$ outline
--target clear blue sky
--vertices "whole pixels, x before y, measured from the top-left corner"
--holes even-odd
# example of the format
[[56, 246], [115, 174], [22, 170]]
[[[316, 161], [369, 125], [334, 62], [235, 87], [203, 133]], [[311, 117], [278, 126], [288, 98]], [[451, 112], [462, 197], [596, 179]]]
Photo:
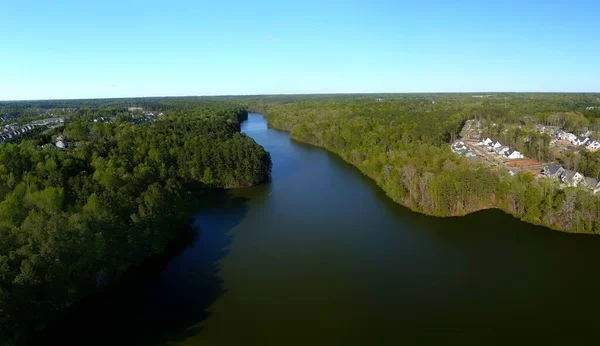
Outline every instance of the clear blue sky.
[[600, 0], [520, 1], [439, 1], [317, 0], [289, 1], [167, 0], [160, 1], [104, 0], [92, 1], [0, 0], [0, 100], [25, 99], [241, 94], [472, 91], [600, 91]]

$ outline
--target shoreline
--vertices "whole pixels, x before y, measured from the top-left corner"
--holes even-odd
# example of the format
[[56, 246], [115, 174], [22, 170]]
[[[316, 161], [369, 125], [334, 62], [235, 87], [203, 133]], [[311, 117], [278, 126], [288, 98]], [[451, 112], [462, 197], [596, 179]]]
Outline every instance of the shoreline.
[[564, 229], [541, 223], [527, 221], [518, 215], [495, 205], [493, 205], [486, 207], [480, 207], [476, 209], [467, 211], [464, 213], [453, 215], [438, 215], [413, 208], [405, 203], [394, 198], [380, 185], [378, 181], [366, 173], [359, 167], [336, 152], [331, 150], [325, 146], [320, 145], [299, 139], [293, 136], [292, 130], [277, 126], [269, 121], [269, 116], [264, 113], [257, 113], [262, 115], [267, 120], [267, 124], [274, 129], [288, 133], [290, 138], [295, 141], [324, 149], [340, 158], [345, 162], [357, 169], [361, 174], [369, 179], [378, 186], [388, 198], [397, 204], [413, 212], [428, 216], [445, 219], [446, 218], [457, 218], [466, 216], [484, 210], [496, 209], [519, 220], [520, 221], [529, 224], [542, 227], [552, 231], [576, 235], [596, 235], [596, 233], [580, 232]]

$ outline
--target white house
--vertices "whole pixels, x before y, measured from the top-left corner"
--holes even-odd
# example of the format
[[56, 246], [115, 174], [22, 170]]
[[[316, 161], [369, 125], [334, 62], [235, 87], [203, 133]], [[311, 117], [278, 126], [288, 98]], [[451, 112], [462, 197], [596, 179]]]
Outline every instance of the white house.
[[489, 145], [494, 142], [489, 138], [485, 138], [487, 139], [482, 140], [479, 144], [483, 146], [485, 146]]
[[467, 149], [466, 144], [465, 146], [464, 142], [457, 142], [452, 145], [452, 150], [455, 152], [459, 152], [466, 151]]
[[576, 140], [577, 138], [577, 136], [572, 133], [564, 132], [560, 132], [559, 134], [559, 138], [563, 140], [568, 140], [566, 141], [572, 142]]
[[56, 138], [55, 146], [58, 148], [64, 149], [67, 148], [68, 144], [65, 138], [61, 135]]
[[589, 141], [589, 137], [585, 137], [581, 136], [583, 137], [577, 137], [575, 140], [571, 141], [574, 145], [580, 146], [583, 145]]
[[500, 142], [495, 142], [492, 146], [492, 150], [494, 150], [503, 146], [502, 145]]
[[567, 184], [567, 186], [571, 186], [575, 187], [576, 186], [584, 180], [584, 176], [577, 172], [570, 170], [565, 170], [561, 177], [560, 176], [562, 183]]
[[519, 159], [523, 158], [523, 155], [519, 152], [515, 150], [507, 150], [505, 154], [506, 158], [511, 159]]
[[510, 148], [506, 146], [502, 146], [493, 150], [500, 155], [504, 155], [506, 152], [510, 150]]
[[587, 145], [588, 149], [595, 150], [600, 149], [600, 142], [593, 140], [595, 141], [592, 141]]

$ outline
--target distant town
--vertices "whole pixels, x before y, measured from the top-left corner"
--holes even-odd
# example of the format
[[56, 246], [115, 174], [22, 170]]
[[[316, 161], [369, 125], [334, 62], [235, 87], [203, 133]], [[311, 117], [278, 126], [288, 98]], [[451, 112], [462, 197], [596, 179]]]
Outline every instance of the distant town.
[[[0, 142], [16, 141], [21, 139], [28, 134], [44, 134], [51, 130], [63, 128], [66, 122], [73, 117], [78, 110], [77, 108], [61, 108], [41, 111], [33, 115], [34, 120], [23, 123], [16, 122], [20, 118], [14, 119], [12, 117], [4, 116], [0, 118]], [[127, 107], [126, 111], [129, 113], [131, 123], [138, 124], [153, 121], [160, 117], [164, 116], [163, 111], [157, 114], [153, 111], [144, 110], [144, 107]], [[60, 132], [54, 136], [52, 143], [43, 144], [44, 147], [53, 146], [60, 149], [65, 149], [69, 147], [69, 138]], [[115, 114], [111, 116], [105, 116], [95, 117], [88, 120], [89, 122], [98, 123], [112, 123], [116, 118]], [[56, 113], [61, 113], [61, 115], [56, 115]]]

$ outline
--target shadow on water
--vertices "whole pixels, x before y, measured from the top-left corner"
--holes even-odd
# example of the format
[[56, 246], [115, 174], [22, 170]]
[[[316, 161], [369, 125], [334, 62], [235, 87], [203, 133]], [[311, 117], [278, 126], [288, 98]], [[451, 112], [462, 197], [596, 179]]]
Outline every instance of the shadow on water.
[[229, 233], [245, 217], [247, 199], [233, 196], [226, 191], [212, 191], [203, 197], [193, 224], [176, 239], [163, 253], [148, 260], [138, 267], [131, 270], [118, 282], [97, 295], [86, 298], [66, 312], [64, 317], [34, 339], [31, 345], [99, 345], [128, 344], [159, 345], [172, 342], [180, 342], [200, 331], [198, 326], [208, 315], [207, 308], [225, 292], [222, 281], [218, 274], [218, 263], [227, 253], [231, 239]]

